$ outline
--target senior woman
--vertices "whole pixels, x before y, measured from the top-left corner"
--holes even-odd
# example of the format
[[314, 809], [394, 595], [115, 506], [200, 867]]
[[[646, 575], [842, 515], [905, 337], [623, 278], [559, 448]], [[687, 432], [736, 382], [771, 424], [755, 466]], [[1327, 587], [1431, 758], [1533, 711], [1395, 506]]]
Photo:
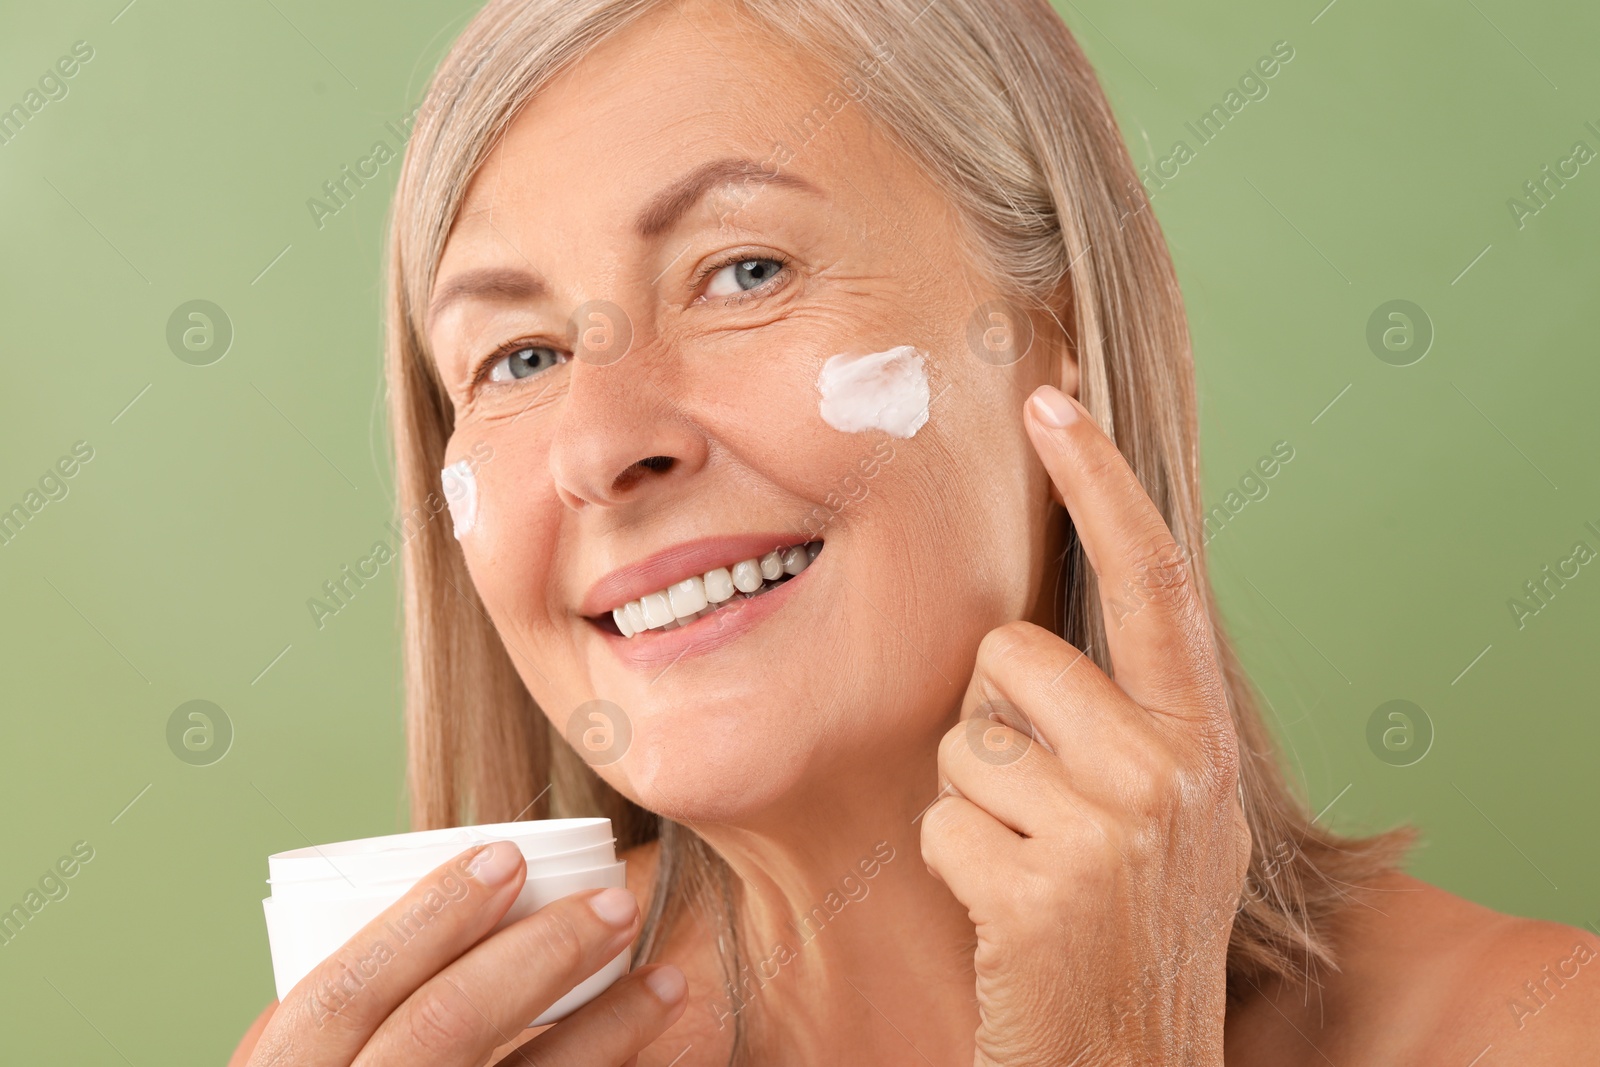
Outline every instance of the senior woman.
[[[363, 951], [361, 934], [254, 1024], [234, 1060], [259, 1065], [538, 1064], [1451, 1064], [1568, 1063], [1593, 1055], [1600, 980], [1581, 977], [1598, 944], [1585, 931], [1495, 914], [1401, 874], [1409, 830], [1351, 839], [1319, 827], [1287, 787], [1206, 585], [1190, 350], [1179, 293], [1163, 239], [1090, 67], [1047, 0], [495, 0], [463, 31], [421, 105], [392, 211], [387, 368], [403, 522], [410, 775], [415, 826], [604, 813], [629, 859], [629, 889], [573, 895], [486, 938], [525, 877], [520, 852], [504, 843], [463, 854], [472, 906], [448, 909], [338, 1012], [315, 1011], [311, 991]], [[586, 1008], [542, 1031], [526, 1023], [629, 943], [635, 968]]]

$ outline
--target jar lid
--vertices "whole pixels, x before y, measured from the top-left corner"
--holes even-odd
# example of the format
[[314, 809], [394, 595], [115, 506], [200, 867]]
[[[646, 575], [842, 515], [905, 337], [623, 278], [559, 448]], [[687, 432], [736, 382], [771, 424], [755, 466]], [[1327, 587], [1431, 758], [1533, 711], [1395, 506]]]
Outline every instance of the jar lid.
[[615, 851], [609, 818], [574, 818], [499, 823], [412, 832], [317, 845], [269, 856], [269, 881], [280, 896], [288, 886], [331, 880], [358, 890], [393, 881], [415, 881], [472, 845], [509, 839], [520, 848], [532, 869], [540, 860], [579, 852], [586, 857], [597, 847], [609, 863]]

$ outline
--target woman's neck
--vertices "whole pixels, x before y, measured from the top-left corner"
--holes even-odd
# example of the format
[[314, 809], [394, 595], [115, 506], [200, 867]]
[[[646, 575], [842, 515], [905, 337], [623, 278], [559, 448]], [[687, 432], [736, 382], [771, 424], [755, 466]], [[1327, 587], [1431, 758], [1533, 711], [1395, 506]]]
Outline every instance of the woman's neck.
[[973, 965], [974, 931], [965, 909], [927, 869], [920, 852], [920, 815], [936, 797], [935, 736], [917, 754], [903, 753], [896, 766], [823, 789], [763, 818], [761, 830], [723, 825], [693, 827], [724, 857], [732, 871], [740, 937], [740, 973], [708, 1005], [689, 1008], [709, 1012], [720, 1031], [742, 1019], [758, 1062], [872, 1062], [877, 1064], [968, 1062], [977, 1018]]

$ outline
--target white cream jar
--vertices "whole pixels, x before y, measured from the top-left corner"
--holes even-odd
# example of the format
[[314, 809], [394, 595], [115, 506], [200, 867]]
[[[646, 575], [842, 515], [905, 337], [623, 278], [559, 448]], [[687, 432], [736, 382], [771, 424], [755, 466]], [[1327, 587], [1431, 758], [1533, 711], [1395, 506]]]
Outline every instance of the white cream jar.
[[[275, 854], [268, 859], [271, 896], [263, 900], [277, 994], [280, 1001], [320, 963], [402, 897], [425, 875], [475, 844], [508, 839], [520, 848], [527, 863], [527, 879], [513, 905], [491, 933], [532, 913], [559, 898], [583, 890], [625, 886], [625, 862], [617, 861], [609, 818], [523, 821], [423, 831], [326, 844]], [[555, 1022], [585, 1004], [627, 972], [630, 950], [625, 950], [569, 992], [529, 1025], [539, 1026]], [[450, 889], [433, 895], [398, 921], [390, 920], [377, 937], [394, 952], [437, 912], [459, 898]], [[358, 967], [342, 988], [315, 993], [324, 1000], [355, 995], [364, 977]], [[367, 966], [377, 968], [388, 955], [378, 951]], [[464, 874], [455, 874], [465, 896]]]

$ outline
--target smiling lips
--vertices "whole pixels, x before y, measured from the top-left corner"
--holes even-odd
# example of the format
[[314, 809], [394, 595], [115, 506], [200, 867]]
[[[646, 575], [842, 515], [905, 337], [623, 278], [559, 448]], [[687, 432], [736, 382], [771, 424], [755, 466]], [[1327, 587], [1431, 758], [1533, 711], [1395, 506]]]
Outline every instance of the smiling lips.
[[[632, 638], [646, 631], [676, 629], [719, 610], [727, 604], [759, 596], [805, 570], [821, 551], [824, 542], [814, 541], [777, 549], [725, 566], [720, 566], [684, 578], [611, 609], [610, 620], [624, 638]], [[604, 617], [603, 613], [598, 622], [604, 629]]]

